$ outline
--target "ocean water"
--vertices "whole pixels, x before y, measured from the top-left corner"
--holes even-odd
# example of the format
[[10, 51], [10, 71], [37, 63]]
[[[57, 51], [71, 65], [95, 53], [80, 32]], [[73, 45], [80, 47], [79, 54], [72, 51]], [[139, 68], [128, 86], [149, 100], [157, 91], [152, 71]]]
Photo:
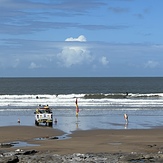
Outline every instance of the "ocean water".
[[[143, 78], [144, 77], [139, 78], [135, 77], [129, 78], [118, 77], [112, 78], [70, 78], [0, 78], [0, 126], [17, 125], [17, 119], [19, 118], [22, 122], [18, 125], [27, 125], [34, 126], [34, 112], [38, 105], [49, 105], [53, 111], [53, 118], [56, 118], [58, 122], [52, 126], [68, 133], [77, 130], [102, 129], [144, 129], [161, 126], [163, 125], [163, 77]], [[76, 97], [78, 100], [79, 112], [79, 116], [76, 118], [76, 108], [75, 103]], [[126, 124], [123, 117], [124, 112], [129, 115], [129, 123]]]

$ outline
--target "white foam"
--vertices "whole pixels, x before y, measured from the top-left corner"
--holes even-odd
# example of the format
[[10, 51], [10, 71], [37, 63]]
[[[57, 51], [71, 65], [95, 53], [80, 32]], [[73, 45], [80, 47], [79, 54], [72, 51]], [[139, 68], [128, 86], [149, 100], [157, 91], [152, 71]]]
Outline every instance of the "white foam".
[[[118, 109], [122, 109], [126, 108], [127, 109], [132, 108], [130, 109], [137, 108], [155, 108], [162, 108], [163, 104], [163, 98], [156, 98], [155, 97], [156, 94], [147, 94], [155, 98], [113, 98], [86, 99], [84, 98], [85, 94], [78, 94], [58, 95], [50, 95], [44, 94], [42, 95], [0, 95], [0, 109], [8, 109], [6, 108], [12, 109], [12, 107], [20, 109], [32, 108], [36, 108], [39, 104], [45, 105], [49, 104], [48, 105], [55, 108], [59, 107], [60, 108], [74, 108], [75, 106], [75, 101], [77, 97], [78, 99], [78, 104], [80, 108], [93, 108], [110, 109], [114, 109], [112, 108]], [[156, 95], [160, 97], [163, 95], [162, 93]], [[138, 96], [140, 95], [134, 94], [133, 93], [132, 97], [134, 96]]]

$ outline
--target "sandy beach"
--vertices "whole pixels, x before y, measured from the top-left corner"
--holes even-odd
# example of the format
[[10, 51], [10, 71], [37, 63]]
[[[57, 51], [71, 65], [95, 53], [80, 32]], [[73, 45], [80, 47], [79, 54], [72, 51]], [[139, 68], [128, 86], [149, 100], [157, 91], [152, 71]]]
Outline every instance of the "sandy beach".
[[0, 127], [0, 143], [8, 143], [18, 141], [23, 141], [34, 145], [30, 146], [15, 147], [7, 148], [3, 148], [3, 150], [10, 151], [14, 150], [18, 148], [25, 150], [25, 149], [29, 150], [30, 149], [36, 150], [40, 152], [47, 152], [47, 151], [62, 155], [64, 154], [83, 153], [97, 153], [101, 152], [114, 153], [158, 153], [159, 151], [163, 151], [163, 131], [161, 128], [157, 129], [138, 129], [124, 130], [126, 129], [120, 130], [99, 130], [77, 131], [74, 132], [70, 135], [67, 136], [70, 138], [60, 139], [48, 139], [51, 137], [55, 137], [64, 135], [64, 132], [52, 128], [46, 127], [24, 126], [8, 126], [4, 127]]

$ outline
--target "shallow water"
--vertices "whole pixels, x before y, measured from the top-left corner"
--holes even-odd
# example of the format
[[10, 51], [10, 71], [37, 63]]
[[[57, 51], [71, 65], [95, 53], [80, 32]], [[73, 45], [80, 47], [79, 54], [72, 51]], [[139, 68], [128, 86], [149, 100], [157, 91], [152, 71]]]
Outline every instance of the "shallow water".
[[[62, 130], [67, 133], [78, 130], [103, 129], [147, 129], [163, 125], [163, 108], [162, 110], [163, 102], [163, 78], [0, 78], [0, 126], [22, 125], [35, 126], [34, 111], [39, 104], [44, 105], [49, 105], [53, 111], [53, 119], [57, 118], [57, 124], [54, 123], [53, 128]], [[78, 98], [79, 114], [78, 119], [76, 116], [76, 110], [75, 101]], [[126, 125], [123, 116], [125, 112], [129, 115], [129, 123]], [[20, 120], [20, 124], [16, 123], [19, 118]]]
[[[58, 122], [53, 124], [53, 128], [61, 130], [67, 133], [71, 133], [73, 131], [80, 130], [101, 129], [147, 129], [155, 127], [162, 126], [163, 124], [163, 111], [161, 110], [148, 110], [144, 111], [140, 110], [113, 110], [111, 111], [103, 109], [104, 110], [81, 110], [78, 117], [76, 117], [75, 113], [73, 110], [69, 110], [64, 112], [61, 110], [54, 110], [53, 121], [56, 117], [57, 121]], [[34, 114], [32, 110], [27, 110], [29, 111], [9, 112], [4, 112], [0, 116], [0, 126], [25, 125], [26, 126], [35, 126], [35, 123]], [[125, 113], [129, 114], [129, 121], [127, 125], [126, 123], [123, 116], [124, 112]], [[20, 124], [16, 122], [19, 118], [20, 120]], [[40, 126], [45, 127], [44, 123]]]
[[33, 146], [41, 146], [37, 144], [30, 144], [26, 142], [20, 141], [14, 141], [16, 142], [11, 142], [12, 146], [13, 144], [12, 148], [24, 147]]

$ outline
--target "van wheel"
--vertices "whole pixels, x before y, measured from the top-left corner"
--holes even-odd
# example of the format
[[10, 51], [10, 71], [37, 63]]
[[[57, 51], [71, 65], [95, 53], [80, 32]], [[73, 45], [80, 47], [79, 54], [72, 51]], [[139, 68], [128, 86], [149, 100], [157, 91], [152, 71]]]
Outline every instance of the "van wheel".
[[52, 127], [52, 122], [49, 122], [49, 126]]
[[35, 119], [35, 125], [38, 126], [39, 124]]

